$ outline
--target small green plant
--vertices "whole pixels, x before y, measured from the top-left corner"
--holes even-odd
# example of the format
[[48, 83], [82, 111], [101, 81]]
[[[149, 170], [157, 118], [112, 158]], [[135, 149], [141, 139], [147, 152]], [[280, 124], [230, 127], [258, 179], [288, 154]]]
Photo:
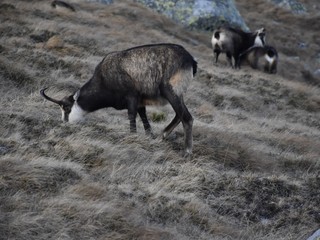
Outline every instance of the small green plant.
[[151, 121], [156, 122], [161, 122], [166, 120], [166, 116], [165, 113], [161, 112], [154, 112], [151, 114], [151, 118], [150, 116]]

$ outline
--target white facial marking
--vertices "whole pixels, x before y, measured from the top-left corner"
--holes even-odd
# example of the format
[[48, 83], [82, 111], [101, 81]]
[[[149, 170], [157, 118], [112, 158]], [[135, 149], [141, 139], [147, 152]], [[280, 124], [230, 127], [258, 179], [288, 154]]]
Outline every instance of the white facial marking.
[[72, 107], [71, 111], [69, 115], [69, 122], [71, 123], [75, 123], [80, 122], [84, 119], [84, 115], [85, 116], [87, 112], [82, 109], [77, 103], [78, 102], [74, 102], [73, 106]]
[[263, 47], [264, 45], [260, 37], [258, 36], [257, 35], [254, 42], [254, 46], [259, 46]]

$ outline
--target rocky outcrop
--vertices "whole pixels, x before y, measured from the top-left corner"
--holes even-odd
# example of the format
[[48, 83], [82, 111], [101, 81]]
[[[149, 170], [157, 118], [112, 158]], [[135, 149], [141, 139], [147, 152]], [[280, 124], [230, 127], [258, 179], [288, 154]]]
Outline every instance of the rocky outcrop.
[[248, 30], [248, 28], [238, 11], [233, 0], [135, 0], [153, 9], [158, 12], [163, 14], [184, 25], [188, 27], [193, 28], [212, 31], [214, 29], [219, 25], [224, 24], [228, 24], [235, 27], [239, 27], [244, 30]]
[[[158, 12], [167, 16], [175, 21], [184, 25], [190, 28], [212, 31], [217, 27], [224, 24], [243, 29], [243, 30], [248, 31], [249, 29], [240, 14], [235, 5], [234, 0], [134, 0]], [[295, 14], [301, 14], [306, 13], [306, 9], [304, 5], [297, 0], [266, 0], [291, 11]], [[95, 1], [107, 4], [113, 3], [113, 0], [87, 0], [90, 1]]]
[[296, 0], [267, 0], [281, 7], [285, 8], [295, 14], [302, 14], [306, 13], [306, 9], [304, 5], [298, 1]]
[[113, 3], [113, 0], [88, 0], [90, 3], [90, 1], [93, 2], [99, 2], [105, 4], [109, 4]]

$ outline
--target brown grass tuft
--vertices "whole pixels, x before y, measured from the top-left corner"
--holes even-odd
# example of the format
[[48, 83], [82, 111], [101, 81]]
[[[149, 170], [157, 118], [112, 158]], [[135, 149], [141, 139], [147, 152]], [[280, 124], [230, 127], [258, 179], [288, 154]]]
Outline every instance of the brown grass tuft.
[[53, 48], [62, 48], [64, 46], [64, 42], [63, 41], [60, 37], [55, 35], [55, 36], [50, 37], [46, 43], [46, 47], [50, 49]]

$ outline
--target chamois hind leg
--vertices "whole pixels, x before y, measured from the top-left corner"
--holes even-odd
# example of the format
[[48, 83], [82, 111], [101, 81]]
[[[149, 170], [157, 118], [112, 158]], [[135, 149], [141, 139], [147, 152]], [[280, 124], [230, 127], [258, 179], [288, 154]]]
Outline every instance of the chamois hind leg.
[[152, 135], [151, 127], [148, 120], [146, 113], [146, 109], [145, 107], [142, 107], [138, 108], [138, 113], [143, 123], [143, 124], [146, 134], [150, 135], [151, 133]]
[[240, 69], [240, 62], [241, 54], [237, 53], [234, 55], [234, 59], [235, 69], [238, 69], [236, 68]]
[[255, 62], [251, 63], [251, 67], [254, 69], [258, 69], [258, 66], [259, 58], [256, 54], [254, 57], [254, 61]]
[[173, 130], [181, 121], [179, 116], [176, 113], [176, 116], [174, 118], [166, 128], [164, 129], [163, 134], [163, 138], [166, 138]]
[[221, 52], [219, 49], [214, 49], [213, 51], [215, 58], [215, 63], [219, 62], [218, 61], [218, 58]]
[[240, 68], [241, 70], [241, 55], [236, 59], [235, 60], [235, 66], [237, 66], [239, 70]]
[[226, 52], [227, 60], [231, 67], [234, 68], [234, 66], [232, 62], [232, 54], [230, 52]]
[[127, 101], [128, 101], [127, 107], [128, 109], [128, 116], [130, 123], [130, 132], [132, 133], [136, 133], [137, 129], [136, 128], [136, 119], [138, 107], [138, 103], [137, 98], [133, 96], [134, 97], [128, 97]]
[[172, 121], [165, 129], [164, 134], [169, 133], [177, 126], [180, 121], [182, 122], [184, 130], [185, 152], [185, 156], [191, 155], [192, 153], [193, 136], [192, 135], [193, 117], [192, 117], [184, 103], [183, 98], [178, 96], [177, 96], [170, 88], [163, 91], [163, 95], [169, 102], [173, 108], [176, 114], [175, 118]]

